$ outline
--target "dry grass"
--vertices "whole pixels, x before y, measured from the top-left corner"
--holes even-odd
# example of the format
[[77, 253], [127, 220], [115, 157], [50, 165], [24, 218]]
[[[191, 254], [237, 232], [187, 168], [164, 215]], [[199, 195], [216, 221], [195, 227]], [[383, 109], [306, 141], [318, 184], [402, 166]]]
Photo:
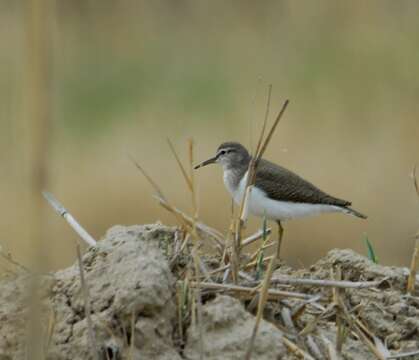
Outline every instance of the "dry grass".
[[[290, 352], [308, 359], [318, 358], [322, 351], [312, 337], [313, 331], [320, 331], [318, 325], [325, 318], [334, 313], [336, 320], [336, 343], [332, 343], [324, 337], [323, 342], [329, 359], [334, 360], [341, 354], [347, 337], [351, 334], [361, 340], [376, 357], [384, 360], [392, 356], [384, 344], [358, 317], [359, 308], [351, 308], [346, 297], [346, 289], [373, 289], [379, 287], [386, 279], [378, 281], [353, 281], [342, 280], [340, 269], [331, 274], [331, 279], [303, 279], [283, 276], [271, 278], [275, 268], [279, 265], [278, 250], [273, 256], [267, 253], [275, 244], [269, 237], [271, 230], [266, 227], [266, 221], [263, 229], [242, 240], [242, 233], [246, 219], [246, 198], [249, 196], [254, 179], [249, 182], [240, 209], [232, 235], [235, 241], [229, 242], [228, 237], [206, 225], [199, 218], [197, 194], [193, 170], [193, 141], [188, 141], [188, 164], [184, 165], [173, 144], [168, 140], [169, 146], [179, 167], [191, 197], [192, 216], [188, 215], [171, 204], [159, 186], [136, 161], [132, 160], [155, 190], [157, 199], [160, 205], [174, 215], [180, 226], [175, 237], [174, 249], [169, 260], [172, 271], [176, 273], [179, 279], [177, 288], [178, 320], [177, 332], [180, 346], [185, 342], [185, 328], [191, 323], [199, 333], [200, 345], [200, 357], [204, 359], [205, 345], [203, 334], [203, 302], [214, 294], [225, 293], [257, 305], [255, 324], [249, 339], [245, 359], [251, 359], [260, 323], [264, 317], [267, 304], [290, 299], [301, 301], [298, 309], [291, 310], [287, 307], [282, 308], [281, 315], [283, 326], [291, 336], [284, 336], [284, 343]], [[333, 288], [333, 296], [328, 297], [278, 289], [290, 285], [306, 286], [323, 289]], [[255, 160], [249, 169], [249, 173], [253, 173], [258, 160], [265, 150], [280, 119], [288, 103], [286, 102], [263, 143], [259, 138]], [[96, 347], [92, 322], [89, 315], [87, 285], [84, 279], [80, 254], [78, 254], [82, 287], [85, 296], [86, 316], [89, 322], [89, 335], [93, 353]], [[302, 330], [298, 332], [295, 322], [309, 306], [322, 312]], [[56, 200], [51, 202], [51, 196], [46, 197], [61, 216], [68, 213]], [[246, 246], [259, 242], [258, 250], [249, 256], [243, 252]], [[73, 228], [81, 238], [90, 244], [83, 235], [86, 231], [79, 225]], [[202, 250], [204, 245], [213, 249], [212, 257]], [[263, 274], [263, 279], [258, 281], [257, 274]], [[278, 241], [277, 248], [281, 245]]]
[[[193, 165], [193, 143], [190, 139], [188, 143], [189, 165], [189, 174], [170, 140], [168, 139], [169, 146], [180, 169], [188, 189], [191, 194], [193, 214], [192, 218], [184, 216], [170, 204], [157, 184], [136, 161], [132, 160], [136, 166], [142, 173], [157, 193], [161, 205], [174, 214], [193, 240], [193, 247], [189, 254], [193, 265], [188, 266], [188, 273], [192, 278], [187, 277], [187, 282], [192, 285], [195, 290], [191, 299], [195, 300], [191, 304], [191, 320], [197, 319], [200, 336], [201, 358], [203, 358], [202, 319], [201, 281], [200, 260], [198, 253], [200, 237], [197, 232], [198, 212], [197, 199], [194, 180]], [[243, 246], [259, 239], [259, 234], [254, 235], [243, 244], [242, 239], [242, 233], [248, 214], [248, 202], [255, 180], [256, 168], [268, 145], [290, 101], [286, 101], [265, 138], [264, 137], [268, 119], [272, 90], [272, 86], [269, 86], [266, 110], [263, 125], [256, 149], [249, 164], [245, 195], [242, 199], [237, 219], [233, 221], [234, 227], [233, 242], [225, 241], [221, 260], [227, 262], [223, 279], [225, 282], [230, 273], [233, 283], [237, 285], [239, 281], [239, 273], [248, 265], [241, 262], [241, 250]], [[270, 294], [271, 277], [279, 259], [280, 238], [277, 244], [276, 257], [271, 257], [262, 285], [258, 291], [258, 297], [259, 301], [255, 325], [251, 335], [245, 359], [250, 359], [260, 322], [262, 318], [265, 305]], [[228, 290], [243, 291], [245, 288], [227, 286]], [[271, 247], [262, 242], [260, 253]], [[262, 235], [265, 241], [267, 232], [265, 228]], [[182, 312], [181, 308], [178, 312], [181, 319]], [[180, 255], [176, 252], [175, 259]], [[198, 310], [196, 315], [194, 309]]]
[[[242, 233], [244, 226], [248, 216], [248, 205], [249, 199], [255, 180], [256, 168], [266, 149], [288, 105], [289, 101], [285, 101], [284, 105], [275, 120], [266, 138], [264, 136], [269, 115], [272, 90], [271, 84], [268, 89], [267, 103], [263, 125], [256, 149], [249, 164], [245, 194], [241, 202], [238, 217], [234, 222], [236, 225], [232, 243], [230, 249], [224, 249], [223, 254], [229, 254], [230, 264], [225, 273], [227, 276], [231, 272], [233, 283], [237, 284], [239, 280], [239, 273], [242, 267], [241, 261]], [[186, 224], [183, 217], [184, 225], [188, 225], [188, 231], [190, 235], [194, 240], [194, 246], [190, 254], [193, 260], [194, 276], [194, 282], [196, 289], [195, 297], [196, 303], [191, 305], [198, 310], [198, 324], [200, 333], [201, 349], [201, 359], [203, 356], [203, 350], [202, 329], [201, 325], [202, 317], [202, 308], [200, 282], [201, 277], [200, 273], [199, 258], [197, 254], [199, 237], [196, 230], [196, 225], [198, 217], [198, 212], [193, 171], [193, 142], [189, 140], [189, 166], [190, 170], [189, 175], [187, 172], [174, 148], [173, 144], [168, 140], [169, 146], [181, 171], [191, 195], [192, 201], [192, 206], [194, 215], [191, 223]], [[279, 251], [282, 236], [278, 240], [276, 256], [271, 258], [263, 283], [259, 293], [259, 301], [257, 314], [254, 329], [249, 342], [249, 346], [246, 355], [246, 359], [250, 359], [254, 343], [267, 299], [270, 286], [271, 277], [274, 270], [279, 259]], [[167, 209], [179, 217], [179, 213], [174, 211], [174, 208], [168, 204], [158, 186], [137, 163], [137, 168], [141, 171], [146, 178], [165, 202]], [[226, 277], [222, 278], [225, 282]], [[264, 234], [266, 237], [266, 230]]]
[[86, 282], [84, 271], [83, 264], [80, 247], [79, 242], [76, 245], [76, 251], [80, 274], [80, 280], [83, 294], [84, 302], [84, 306], [85, 314], [88, 326], [88, 331], [89, 341], [91, 348], [92, 358], [95, 360], [99, 360], [99, 354], [91, 315], [91, 308], [89, 292], [88, 286]]
[[[193, 173], [193, 142], [188, 142], [188, 167], [184, 166], [173, 145], [169, 142], [169, 146], [180, 168], [191, 197], [192, 217], [186, 214], [171, 204], [160, 188], [138, 163], [133, 162], [154, 188], [157, 194], [156, 198], [162, 207], [171, 212], [179, 222], [180, 227], [176, 234], [172, 252], [169, 260], [172, 271], [176, 273], [179, 279], [177, 288], [178, 322], [177, 332], [180, 346], [185, 342], [185, 328], [191, 323], [200, 334], [200, 357], [204, 359], [205, 345], [203, 334], [203, 302], [214, 294], [225, 293], [257, 305], [255, 324], [249, 339], [245, 359], [251, 359], [260, 324], [265, 314], [267, 303], [281, 302], [285, 299], [293, 299], [301, 302], [299, 306], [291, 311], [289, 307], [283, 307], [281, 311], [282, 325], [287, 331], [283, 342], [290, 352], [308, 359], [319, 358], [322, 351], [312, 337], [313, 332], [320, 331], [318, 325], [325, 318], [334, 314], [336, 323], [336, 344], [323, 337], [323, 343], [329, 359], [334, 360], [340, 356], [348, 335], [354, 336], [362, 341], [369, 350], [379, 359], [388, 359], [393, 357], [381, 339], [374, 334], [358, 316], [362, 306], [351, 308], [346, 297], [346, 289], [373, 289], [379, 287], [387, 278], [377, 281], [352, 281], [342, 280], [342, 274], [339, 268], [332, 272], [330, 279], [305, 279], [282, 276], [271, 278], [278, 263], [277, 255], [265, 255], [275, 243], [270, 240], [269, 236], [271, 232], [264, 221], [264, 228], [243, 240], [238, 248], [218, 231], [206, 225], [199, 220], [196, 186]], [[87, 321], [92, 354], [98, 354], [94, 331], [94, 325], [90, 316], [88, 288], [85, 280], [80, 251], [77, 246], [77, 253]], [[322, 289], [333, 288], [332, 296], [312, 295], [280, 289], [291, 285]], [[309, 307], [322, 311], [299, 332], [295, 322]], [[50, 194], [47, 199], [60, 216], [70, 215]], [[237, 277], [235, 282], [231, 272], [234, 253], [240, 247], [237, 268]], [[91, 244], [83, 235], [87, 233], [72, 216], [71, 224], [78, 224], [73, 229], [82, 239]], [[247, 256], [243, 251], [245, 247], [259, 241], [259, 246], [257, 251]], [[2, 257], [21, 270], [28, 271], [5, 254], [1, 253]], [[54, 325], [54, 320], [52, 316], [47, 336], [47, 345], [50, 340]], [[203, 245], [211, 247], [214, 255], [210, 256], [201, 250]], [[401, 353], [398, 357], [408, 356], [417, 352]], [[260, 282], [256, 275], [263, 273], [263, 278]], [[238, 239], [237, 234], [233, 232], [233, 238]], [[412, 281], [412, 275], [412, 269], [408, 281]], [[274, 124], [275, 127], [280, 119], [280, 115]], [[267, 139], [272, 136], [272, 128]], [[136, 317], [132, 314], [132, 324]], [[410, 290], [413, 295], [414, 287]], [[135, 336], [132, 328], [131, 333]], [[268, 262], [268, 266], [263, 265]]]
[[[179, 259], [184, 256], [188, 259], [183, 279], [179, 284], [178, 298], [179, 330], [180, 339], [184, 337], [183, 324], [193, 318], [200, 332], [201, 358], [204, 352], [202, 334], [202, 305], [204, 292], [213, 294], [223, 291], [240, 298], [258, 298], [258, 305], [255, 326], [250, 338], [246, 358], [250, 360], [253, 346], [266, 304], [273, 299], [293, 298], [304, 299], [328, 310], [335, 309], [338, 332], [337, 353], [341, 350], [346, 332], [353, 331], [379, 359], [393, 358], [380, 341], [353, 313], [353, 309], [349, 309], [345, 297], [345, 292], [338, 289], [377, 287], [382, 282], [350, 282], [332, 278], [328, 280], [312, 279], [308, 280], [287, 278], [272, 279], [272, 275], [279, 258], [280, 241], [277, 245], [276, 256], [265, 256], [265, 252], [272, 247], [273, 243], [261, 242], [258, 251], [248, 259], [242, 256], [244, 247], [265, 237], [267, 232], [257, 233], [243, 240], [243, 231], [247, 217], [248, 200], [254, 181], [255, 169], [259, 160], [264, 153], [281, 118], [288, 104], [287, 100], [264, 141], [271, 100], [272, 86], [268, 90], [267, 105], [261, 134], [249, 168], [249, 175], [245, 193], [238, 216], [234, 223], [231, 242], [217, 231], [199, 221], [198, 200], [193, 170], [193, 142], [188, 142], [188, 168], [183, 165], [171, 142], [169, 144], [191, 195], [192, 216], [188, 216], [170, 203], [158, 186], [136, 162], [135, 164], [151, 184], [157, 193], [157, 199], [164, 208], [172, 213], [184, 232], [179, 241], [179, 245], [170, 262], [174, 271], [179, 265]], [[45, 40], [49, 21], [42, 21], [44, 13], [40, 1], [32, 1], [35, 11], [29, 18], [28, 43], [32, 45], [28, 57], [27, 70], [29, 85], [27, 110], [32, 120], [30, 128], [34, 134], [30, 176], [31, 197], [33, 206], [32, 232], [37, 240], [37, 253], [41, 250], [42, 224], [42, 207], [40, 195], [46, 181], [48, 134], [50, 113], [49, 92], [48, 50], [44, 47], [51, 42]], [[332, 300], [279, 290], [274, 285], [298, 284], [316, 287], [334, 287], [334, 296]], [[80, 251], [77, 247], [81, 281], [84, 296], [86, 317], [89, 324], [89, 334], [94, 358], [98, 357], [94, 336], [89, 304], [88, 289], [84, 276]], [[80, 237], [91, 246], [95, 245], [95, 241], [64, 208], [60, 213], [70, 224]], [[412, 257], [407, 287], [407, 292], [413, 294], [415, 290], [416, 273], [418, 254], [418, 240], [416, 242]], [[208, 271], [200, 249], [204, 243], [213, 248], [216, 255], [211, 260], [217, 262], [217, 270]], [[263, 271], [265, 262], [269, 262], [262, 281], [253, 287], [245, 286], [240, 283], [253, 278], [253, 266]], [[285, 345], [293, 352], [308, 359], [312, 358], [308, 353], [292, 340], [285, 338]], [[30, 272], [27, 268], [15, 261], [7, 254], [0, 252], [1, 257], [21, 271]], [[303, 335], [307, 335], [308, 346], [311, 353], [318, 354], [318, 350], [312, 340], [307, 329]], [[333, 344], [325, 340], [330, 360], [336, 358]], [[52, 314], [48, 334], [47, 347], [53, 331], [54, 317]], [[414, 184], [419, 197], [418, 181], [414, 170]], [[288, 327], [293, 327], [292, 318], [285, 316]], [[223, 271], [222, 281], [215, 275]], [[40, 357], [36, 348], [33, 357]], [[403, 356], [412, 356], [411, 352]]]
[[[193, 161], [193, 148], [191, 140], [188, 147], [189, 159], [189, 172], [183, 164], [172, 143], [168, 140], [170, 148], [181, 171], [188, 189], [191, 194], [193, 216], [188, 216], [170, 203], [154, 180], [136, 162], [137, 166], [158, 194], [157, 198], [160, 204], [174, 215], [184, 231], [183, 239], [178, 239], [177, 250], [170, 261], [173, 271], [181, 271], [177, 294], [178, 306], [178, 330], [180, 339], [184, 338], [184, 326], [189, 322], [196, 326], [200, 336], [201, 359], [205, 351], [202, 329], [202, 294], [208, 295], [223, 292], [258, 305], [253, 333], [249, 335], [249, 340], [245, 358], [251, 359], [260, 323], [263, 318], [266, 305], [270, 301], [287, 298], [305, 301], [294, 314], [283, 312], [282, 316], [285, 326], [292, 334], [297, 334], [293, 321], [303, 313], [308, 305], [322, 310], [321, 314], [303, 329], [298, 336], [305, 339], [306, 349], [300, 346], [292, 340], [285, 338], [284, 343], [290, 351], [307, 358], [319, 357], [321, 350], [311, 336], [324, 316], [329, 316], [332, 311], [336, 317], [337, 339], [335, 345], [326, 339], [323, 342], [330, 360], [336, 359], [341, 352], [346, 338], [352, 332], [380, 359], [385, 359], [390, 353], [378, 337], [373, 334], [355, 315], [355, 309], [348, 308], [345, 289], [357, 289], [376, 288], [385, 280], [366, 282], [361, 281], [355, 282], [342, 280], [340, 270], [328, 280], [320, 279], [297, 279], [289, 277], [272, 278], [273, 271], [277, 268], [280, 242], [277, 243], [276, 255], [266, 256], [265, 253], [275, 244], [269, 240], [270, 229], [266, 228], [242, 240], [242, 233], [247, 217], [248, 198], [254, 181], [255, 167], [266, 149], [273, 134], [288, 104], [287, 100], [263, 142], [262, 137], [265, 131], [268, 114], [267, 110], [261, 133], [252, 162], [249, 166], [249, 176], [245, 194], [239, 209], [238, 218], [233, 221], [232, 234], [225, 237], [220, 236], [219, 232], [203, 224], [199, 219], [196, 190], [192, 169]], [[277, 289], [274, 287], [288, 285], [301, 285], [322, 288], [333, 288], [333, 297], [327, 298]], [[212, 241], [206, 241], [206, 245], [213, 247], [215, 255], [210, 257], [211, 269], [204, 274], [201, 270], [209, 259], [205, 254], [203, 259], [199, 254], [204, 238]], [[247, 258], [242, 252], [245, 246], [260, 241], [259, 249]], [[261, 282], [255, 279], [255, 268], [260, 271], [269, 262]], [[186, 265], [180, 266], [178, 260], [185, 256], [190, 260]], [[271, 86], [268, 93], [268, 107], [270, 102]], [[182, 278], [182, 267], [187, 269]], [[193, 246], [187, 245], [190, 239]], [[253, 286], [244, 286], [250, 282]]]
[[[304, 336], [308, 347], [308, 351], [318, 357], [321, 352], [310, 334], [316, 327], [318, 322], [323, 315], [333, 310], [336, 315], [337, 341], [334, 347], [328, 340], [324, 341], [330, 359], [335, 359], [341, 351], [346, 338], [351, 331], [380, 359], [384, 359], [390, 354], [381, 341], [348, 309], [345, 298], [345, 289], [350, 288], [354, 289], [373, 288], [378, 286], [384, 281], [360, 282], [341, 281], [340, 270], [329, 280], [281, 278], [271, 279], [278, 260], [278, 255], [258, 257], [273, 245], [267, 241], [268, 229], [260, 231], [242, 241], [242, 231], [247, 215], [247, 202], [254, 180], [255, 166], [265, 150], [280, 119], [288, 103], [286, 102], [269, 132], [264, 143], [260, 137], [252, 163], [249, 167], [249, 178], [245, 195], [240, 206], [239, 217], [233, 230], [234, 242], [218, 239], [217, 243], [217, 253], [221, 256], [216, 258], [219, 263], [215, 270], [211, 271], [212, 276], [223, 274], [221, 283], [214, 281], [202, 281], [204, 277], [198, 264], [201, 260], [198, 256], [198, 242], [199, 236], [196, 231], [198, 220], [195, 189], [192, 173], [188, 174], [172, 144], [169, 142], [170, 147], [180, 168], [192, 197], [194, 216], [188, 217], [168, 203], [153, 180], [148, 180], [159, 194], [159, 200], [162, 205], [180, 219], [189, 236], [195, 238], [193, 248], [188, 255], [193, 264], [181, 286], [186, 286], [189, 292], [194, 289], [192, 300], [187, 307], [192, 322], [197, 324], [200, 332], [201, 350], [201, 358], [204, 352], [202, 334], [202, 299], [200, 295], [203, 291], [217, 293], [221, 291], [243, 299], [252, 299], [258, 302], [255, 325], [249, 339], [245, 359], [251, 359], [254, 345], [267, 302], [273, 299], [294, 298], [303, 299], [312, 304], [316, 304], [325, 311], [302, 331], [299, 336]], [[325, 302], [329, 300], [319, 297], [309, 296], [305, 294], [282, 291], [271, 287], [275, 284], [286, 285], [292, 284], [305, 285], [323, 288], [332, 287], [334, 295], [327, 306], [320, 305], [319, 301]], [[254, 276], [248, 270], [270, 261], [261, 283], [254, 281], [255, 287], [247, 287], [239, 284], [241, 278], [247, 281]], [[242, 260], [241, 251], [245, 246], [262, 239], [259, 248], [250, 258], [250, 262]], [[178, 294], [179, 333], [183, 339], [183, 319], [185, 319], [185, 301]], [[312, 358], [307, 352], [289, 339], [285, 339], [285, 343], [290, 351], [308, 358]], [[284, 323], [295, 333], [295, 329], [291, 315], [283, 314]], [[266, 121], [266, 116], [261, 133], [265, 133]], [[181, 246], [182, 251], [188, 252], [188, 246]], [[190, 144], [190, 162], [192, 165], [192, 148]], [[225, 283], [230, 275], [232, 284]], [[271, 87], [269, 88], [268, 105], [270, 102]], [[305, 310], [303, 305], [299, 313]], [[176, 253], [174, 259], [180, 256]]]
[[[415, 289], [416, 278], [417, 270], [417, 265], [419, 254], [419, 232], [417, 232], [415, 236], [415, 245], [413, 250], [412, 255], [410, 266], [410, 271], [407, 284], [407, 293], [411, 293], [410, 294], [414, 293]], [[419, 187], [416, 172], [417, 167], [415, 166], [414, 166], [412, 174], [414, 189], [415, 187], [416, 194], [419, 200]]]

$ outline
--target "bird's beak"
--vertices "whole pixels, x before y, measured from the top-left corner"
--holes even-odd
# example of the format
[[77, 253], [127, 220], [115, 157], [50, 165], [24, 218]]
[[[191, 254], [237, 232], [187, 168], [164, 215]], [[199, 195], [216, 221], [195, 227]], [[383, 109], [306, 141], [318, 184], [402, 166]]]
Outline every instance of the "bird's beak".
[[208, 165], [215, 163], [217, 159], [217, 156], [215, 156], [195, 166], [194, 169], [197, 169], [202, 167]]

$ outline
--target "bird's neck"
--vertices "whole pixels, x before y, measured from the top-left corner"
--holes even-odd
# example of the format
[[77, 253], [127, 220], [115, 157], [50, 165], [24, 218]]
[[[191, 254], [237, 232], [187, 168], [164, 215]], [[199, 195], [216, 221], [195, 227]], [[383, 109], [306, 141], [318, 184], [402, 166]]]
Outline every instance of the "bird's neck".
[[230, 189], [228, 190], [236, 190], [239, 185], [241, 180], [246, 173], [248, 169], [248, 162], [234, 166], [224, 166], [223, 168], [225, 185]]

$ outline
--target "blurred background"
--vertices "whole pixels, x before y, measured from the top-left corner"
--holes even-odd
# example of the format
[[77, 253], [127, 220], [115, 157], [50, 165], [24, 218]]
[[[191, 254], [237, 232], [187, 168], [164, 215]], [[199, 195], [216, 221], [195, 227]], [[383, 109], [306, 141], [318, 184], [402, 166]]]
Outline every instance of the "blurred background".
[[[161, 221], [172, 225], [176, 221], [152, 199], [152, 189], [128, 159], [131, 154], [160, 185], [170, 200], [185, 211], [191, 211], [190, 196], [165, 140], [169, 136], [183, 158], [187, 159], [186, 140], [194, 138], [196, 162], [208, 158], [224, 140], [237, 140], [248, 146], [255, 144], [263, 119], [268, 84], [273, 84], [272, 119], [287, 97], [291, 103], [264, 157], [288, 167], [331, 194], [352, 201], [354, 208], [369, 215], [368, 221], [332, 214], [287, 223], [282, 255], [289, 263], [309, 265], [332, 248], [351, 248], [366, 255], [364, 238], [367, 234], [382, 264], [408, 266], [414, 243], [413, 236], [419, 225], [419, 207], [411, 177], [413, 165], [419, 161], [419, 23], [417, 19], [419, 3], [386, 1], [353, 2], [333, 1], [225, 1], [181, 0], [177, 1], [103, 0], [43, 1], [48, 6], [37, 10], [12, 0], [0, 2], [0, 199], [0, 245], [19, 262], [28, 265], [36, 252], [48, 270], [70, 265], [75, 259], [73, 230], [40, 200], [38, 189], [45, 188], [52, 192], [94, 237], [99, 238], [114, 224], [140, 224]], [[196, 174], [199, 183], [200, 217], [205, 222], [225, 233], [228, 229], [231, 201], [223, 185], [221, 169], [215, 166], [202, 169]], [[247, 229], [249, 233], [260, 227], [260, 220], [252, 219]]]

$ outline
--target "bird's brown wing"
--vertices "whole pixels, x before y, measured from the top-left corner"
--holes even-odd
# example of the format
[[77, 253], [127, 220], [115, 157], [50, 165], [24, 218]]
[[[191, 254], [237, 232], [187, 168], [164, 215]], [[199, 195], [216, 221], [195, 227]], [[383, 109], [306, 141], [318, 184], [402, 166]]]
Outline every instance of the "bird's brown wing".
[[324, 204], [345, 207], [350, 206], [351, 202], [336, 198], [325, 193], [309, 182], [292, 172], [280, 166], [263, 159], [261, 159], [256, 170], [256, 186], [264, 189], [270, 199], [284, 201], [317, 204]]

